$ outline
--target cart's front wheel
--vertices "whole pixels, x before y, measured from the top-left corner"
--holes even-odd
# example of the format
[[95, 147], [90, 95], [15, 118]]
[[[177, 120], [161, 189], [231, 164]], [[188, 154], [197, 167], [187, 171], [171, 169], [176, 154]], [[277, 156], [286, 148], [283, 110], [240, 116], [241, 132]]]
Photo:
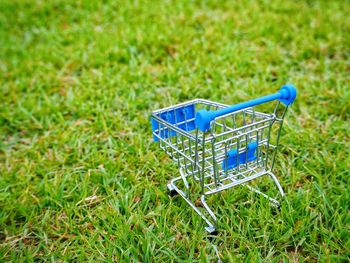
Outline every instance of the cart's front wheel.
[[172, 197], [178, 195], [178, 193], [172, 185], [173, 184], [168, 184], [167, 187], [167, 194]]

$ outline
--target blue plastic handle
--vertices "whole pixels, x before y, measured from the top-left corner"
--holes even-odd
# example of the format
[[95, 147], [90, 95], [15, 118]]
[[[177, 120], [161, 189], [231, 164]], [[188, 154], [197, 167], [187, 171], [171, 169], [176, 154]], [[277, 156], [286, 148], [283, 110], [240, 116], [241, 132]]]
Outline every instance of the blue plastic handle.
[[197, 128], [204, 132], [209, 130], [211, 121], [218, 117], [243, 109], [265, 103], [274, 100], [278, 100], [288, 106], [295, 100], [297, 93], [296, 88], [291, 84], [287, 84], [282, 86], [279, 91], [273, 94], [262, 97], [245, 102], [241, 103], [222, 109], [216, 111], [200, 110], [196, 113], [195, 119], [195, 123]]

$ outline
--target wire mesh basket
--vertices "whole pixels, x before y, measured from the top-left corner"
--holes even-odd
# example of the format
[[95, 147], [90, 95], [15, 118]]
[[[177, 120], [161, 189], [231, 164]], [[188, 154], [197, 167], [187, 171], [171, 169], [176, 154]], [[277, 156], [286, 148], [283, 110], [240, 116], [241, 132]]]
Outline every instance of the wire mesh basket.
[[[171, 179], [167, 187], [171, 194], [178, 194], [204, 219], [207, 224], [206, 230], [210, 233], [216, 232], [217, 217], [206, 201], [206, 197], [264, 176], [271, 178], [276, 186], [281, 196], [285, 195], [280, 183], [272, 171], [274, 166], [277, 149], [284, 117], [288, 107], [296, 99], [296, 89], [292, 84], [286, 84], [276, 93], [232, 106], [201, 99], [197, 99], [155, 111], [151, 115], [153, 139], [178, 165], [180, 176]], [[274, 101], [275, 105], [272, 112], [266, 113], [257, 111], [254, 106]], [[274, 205], [279, 206], [279, 202], [274, 198], [247, 184], [249, 189], [269, 199]], [[197, 205], [192, 197], [199, 193], [202, 206], [208, 213], [204, 213]]]

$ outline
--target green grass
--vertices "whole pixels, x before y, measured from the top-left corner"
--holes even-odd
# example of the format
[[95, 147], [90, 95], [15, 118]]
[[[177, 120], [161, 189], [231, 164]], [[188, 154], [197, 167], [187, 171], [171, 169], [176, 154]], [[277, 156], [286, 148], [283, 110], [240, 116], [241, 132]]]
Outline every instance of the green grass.
[[[345, 262], [350, 259], [349, 123], [350, 119], [350, 5], [347, 1], [66, 1], [2, 0], [0, 7], [0, 79], [1, 95], [0, 118], [0, 261], [59, 261], [174, 261], [215, 261], [217, 257], [210, 243], [215, 244], [224, 262], [240, 261], [295, 262], [302, 261]], [[152, 110], [198, 97], [231, 104], [273, 92], [286, 82], [293, 82], [298, 88], [298, 97], [288, 113], [281, 140], [282, 149], [275, 171], [287, 193], [281, 213], [275, 213], [267, 202], [247, 193], [242, 187], [227, 193], [228, 200], [219, 202], [220, 234], [211, 241], [206, 239], [203, 222], [180, 198], [170, 199], [166, 194], [166, 182], [178, 173], [171, 161], [153, 144], [149, 118]]]

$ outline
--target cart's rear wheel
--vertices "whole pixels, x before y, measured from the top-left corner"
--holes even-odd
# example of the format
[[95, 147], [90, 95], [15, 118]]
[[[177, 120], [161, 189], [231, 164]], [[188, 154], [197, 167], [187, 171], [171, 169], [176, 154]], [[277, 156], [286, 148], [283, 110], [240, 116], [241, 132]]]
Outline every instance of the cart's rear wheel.
[[171, 197], [178, 195], [178, 193], [172, 185], [173, 184], [168, 184], [167, 187], [167, 194]]
[[273, 215], [277, 215], [277, 214], [281, 213], [282, 209], [281, 204], [279, 203], [277, 204], [273, 204], [272, 206], [273, 210], [272, 208], [272, 213]]
[[218, 233], [217, 229], [215, 227], [211, 226], [207, 226], [206, 228], [205, 226], [205, 229], [209, 235], [216, 236]]
[[280, 213], [282, 208], [280, 203], [279, 202], [276, 206], [276, 208], [277, 208]]

